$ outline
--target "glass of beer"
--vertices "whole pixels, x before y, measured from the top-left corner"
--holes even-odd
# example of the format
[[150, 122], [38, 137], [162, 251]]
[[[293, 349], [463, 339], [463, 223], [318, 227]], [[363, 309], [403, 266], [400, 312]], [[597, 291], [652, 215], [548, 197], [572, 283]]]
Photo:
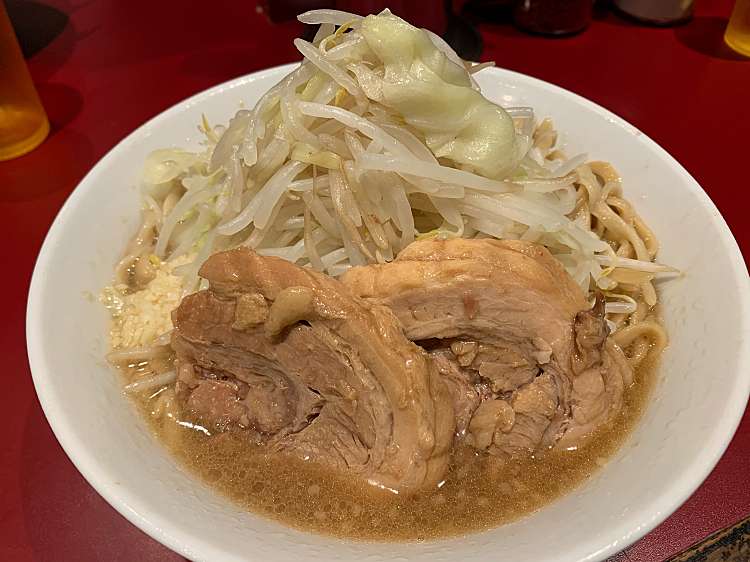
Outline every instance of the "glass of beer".
[[3, 2], [0, 0], [0, 161], [11, 159], [24, 154], [36, 148], [46, 137], [49, 131], [49, 122], [33, 83], [9, 19]]
[[750, 57], [750, 0], [737, 0], [730, 18], [724, 37], [727, 44], [735, 51], [746, 56]]

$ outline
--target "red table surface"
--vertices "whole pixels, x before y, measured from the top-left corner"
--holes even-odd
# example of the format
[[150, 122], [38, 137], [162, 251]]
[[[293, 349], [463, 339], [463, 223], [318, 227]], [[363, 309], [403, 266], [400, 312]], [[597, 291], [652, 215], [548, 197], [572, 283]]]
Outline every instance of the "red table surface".
[[[58, 209], [89, 168], [135, 127], [184, 98], [227, 79], [300, 58], [290, 41], [301, 32], [296, 22], [273, 26], [255, 3], [226, 0], [189, 4], [176, 1], [132, 1], [51, 0], [47, 3], [70, 17], [67, 25], [53, 42], [30, 58], [29, 65], [54, 128], [48, 140], [32, 154], [0, 165], [0, 205], [4, 301], [0, 335], [3, 364], [0, 410], [3, 414], [0, 459], [0, 560], [94, 561], [182, 559], [138, 530], [106, 504], [76, 471], [53, 436], [36, 399], [25, 352], [24, 321], [27, 290], [37, 252]], [[482, 25], [485, 48], [482, 58], [570, 89], [616, 112], [657, 141], [683, 163], [715, 201], [745, 252], [750, 251], [750, 226], [747, 222], [750, 145], [750, 60], [741, 60], [722, 47], [721, 38], [732, 3], [728, 1], [699, 0], [695, 17], [686, 27], [660, 29], [637, 27], [611, 14], [598, 18], [585, 33], [571, 38], [552, 40], [522, 34], [506, 25]], [[707, 535], [750, 514], [749, 460], [750, 456], [750, 415], [746, 415], [733, 442], [712, 474], [687, 503], [656, 530], [612, 560], [656, 561], [665, 559]]]

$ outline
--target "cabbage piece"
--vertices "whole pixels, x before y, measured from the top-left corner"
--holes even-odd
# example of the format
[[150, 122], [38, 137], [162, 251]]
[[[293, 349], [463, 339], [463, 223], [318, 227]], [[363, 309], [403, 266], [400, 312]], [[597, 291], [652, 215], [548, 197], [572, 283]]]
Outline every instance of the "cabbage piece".
[[147, 156], [142, 176], [142, 181], [147, 184], [153, 186], [163, 184], [171, 181], [188, 171], [193, 166], [202, 162], [205, 158], [203, 155], [176, 148], [169, 148], [154, 150]]
[[437, 157], [451, 160], [457, 166], [493, 179], [506, 177], [520, 162], [521, 151], [512, 119], [508, 113], [473, 89], [471, 79], [467, 71], [453, 62], [437, 48], [425, 31], [414, 27], [391, 13], [384, 12], [379, 15], [369, 15], [362, 21], [360, 32], [376, 57], [382, 61], [385, 71], [381, 89], [367, 88], [369, 92], [379, 92], [377, 101], [401, 114], [407, 123], [425, 135], [426, 144]]

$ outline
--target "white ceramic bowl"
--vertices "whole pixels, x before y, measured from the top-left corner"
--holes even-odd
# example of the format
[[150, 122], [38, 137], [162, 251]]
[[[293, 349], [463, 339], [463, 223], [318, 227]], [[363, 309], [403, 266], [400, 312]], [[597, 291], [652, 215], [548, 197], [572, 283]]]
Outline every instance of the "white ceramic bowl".
[[700, 485], [726, 448], [745, 408], [750, 385], [750, 285], [743, 258], [721, 215], [693, 178], [668, 154], [640, 131], [606, 110], [574, 94], [544, 82], [505, 70], [489, 69], [478, 77], [487, 96], [504, 104], [534, 106], [538, 116], [552, 116], [570, 152], [588, 152], [591, 157], [611, 161], [623, 175], [626, 192], [662, 241], [660, 260], [680, 268], [686, 276], [660, 286], [671, 344], [665, 353], [656, 390], [641, 423], [607, 466], [578, 489], [538, 512], [515, 523], [466, 537], [418, 544], [379, 544], [347, 542], [299, 532], [240, 510], [183, 471], [150, 435], [129, 402], [122, 396], [119, 379], [104, 362], [107, 320], [105, 311], [93, 297], [111, 280], [114, 263], [138, 224], [137, 178], [147, 152], [160, 147], [196, 145], [201, 112], [212, 122], [226, 122], [243, 101], [248, 106], [293, 67], [287, 65], [237, 79], [190, 98], [148, 122], [125, 139], [91, 170], [61, 209], [40, 252], [30, 289], [27, 322], [28, 351], [36, 389], [48, 420], [65, 451], [92, 486], [124, 516], [154, 538], [191, 559], [218, 561], [378, 560], [447, 561], [511, 560], [519, 562], [600, 560], [631, 544], [667, 517]]

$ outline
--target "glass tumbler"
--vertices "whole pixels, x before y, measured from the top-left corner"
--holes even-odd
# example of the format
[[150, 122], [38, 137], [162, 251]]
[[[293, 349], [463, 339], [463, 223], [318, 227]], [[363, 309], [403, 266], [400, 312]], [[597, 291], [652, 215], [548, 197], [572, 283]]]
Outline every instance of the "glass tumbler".
[[735, 51], [746, 56], [750, 57], [750, 0], [737, 0], [730, 18], [724, 37], [727, 44]]
[[49, 132], [49, 123], [45, 112], [33, 83], [5, 8], [4, 3], [0, 0], [0, 161], [7, 160], [20, 156], [34, 149], [45, 139]]

